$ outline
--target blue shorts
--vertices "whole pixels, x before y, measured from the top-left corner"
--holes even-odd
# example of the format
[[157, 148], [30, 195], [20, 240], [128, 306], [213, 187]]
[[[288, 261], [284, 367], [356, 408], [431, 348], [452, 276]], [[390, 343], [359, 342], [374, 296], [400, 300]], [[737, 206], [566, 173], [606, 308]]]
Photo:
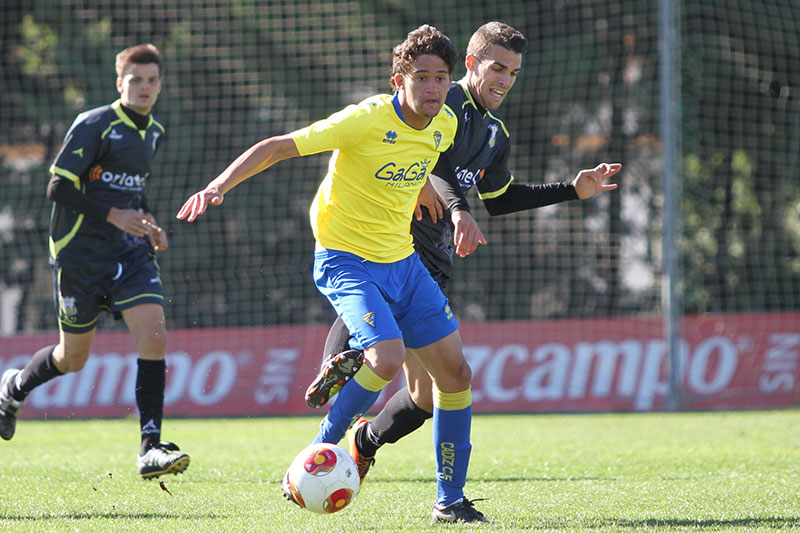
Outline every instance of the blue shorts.
[[406, 347], [414, 349], [424, 347], [449, 335], [458, 329], [458, 323], [450, 309], [448, 300], [415, 253], [403, 260], [392, 263], [374, 263], [347, 252], [331, 250], [315, 251], [314, 278], [318, 290], [326, 296], [348, 328], [352, 336], [351, 346], [356, 349], [365, 349], [382, 340], [402, 338]]
[[156, 303], [164, 306], [163, 289], [159, 274], [159, 268], [154, 254], [141, 250], [135, 250], [121, 257], [110, 260], [87, 260], [83, 265], [53, 265], [55, 300], [58, 314], [60, 330], [70, 333], [84, 333], [96, 327], [100, 312], [105, 311], [113, 312], [118, 319], [121, 311], [145, 303]]

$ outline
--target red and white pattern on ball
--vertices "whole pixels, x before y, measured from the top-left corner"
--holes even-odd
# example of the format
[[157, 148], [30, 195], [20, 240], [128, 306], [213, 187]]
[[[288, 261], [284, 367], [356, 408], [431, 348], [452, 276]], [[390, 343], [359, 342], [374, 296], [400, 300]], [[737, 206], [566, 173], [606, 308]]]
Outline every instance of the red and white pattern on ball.
[[288, 480], [290, 489], [294, 498], [301, 506], [310, 511], [325, 514], [337, 512], [348, 506], [357, 494], [360, 485], [356, 464], [347, 451], [336, 445], [324, 443], [317, 443], [309, 446], [299, 453], [290, 466]]

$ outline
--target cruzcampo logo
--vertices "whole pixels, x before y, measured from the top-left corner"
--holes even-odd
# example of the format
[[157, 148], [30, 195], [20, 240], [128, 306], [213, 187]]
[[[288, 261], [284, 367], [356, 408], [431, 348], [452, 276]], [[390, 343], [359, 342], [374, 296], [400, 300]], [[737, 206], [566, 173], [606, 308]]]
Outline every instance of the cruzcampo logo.
[[433, 134], [434, 139], [435, 143], [435, 148], [438, 149], [442, 139], [442, 135], [440, 131], [436, 130]]
[[375, 313], [373, 312], [367, 312], [363, 317], [364, 321], [372, 327], [374, 328], [375, 326]]

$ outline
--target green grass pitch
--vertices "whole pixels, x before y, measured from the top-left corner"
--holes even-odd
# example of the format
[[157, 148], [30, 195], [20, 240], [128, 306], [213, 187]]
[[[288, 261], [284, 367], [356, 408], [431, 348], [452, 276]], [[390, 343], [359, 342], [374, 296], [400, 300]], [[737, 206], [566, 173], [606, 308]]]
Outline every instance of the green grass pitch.
[[[515, 415], [475, 416], [473, 423], [473, 451], [466, 491], [468, 498], [487, 498], [476, 505], [495, 523], [478, 527], [488, 531], [709, 531], [800, 530], [800, 410], [739, 412], [566, 415]], [[164, 482], [139, 480], [135, 471], [139, 427], [135, 420], [45, 421], [20, 420], [14, 440], [0, 443], [0, 531], [209, 531], [230, 532], [247, 531], [328, 532], [472, 530], [473, 526], [428, 525], [435, 492], [430, 424], [398, 443], [384, 447], [352, 506], [332, 516], [315, 515], [290, 505], [280, 496], [280, 479], [294, 455], [315, 436], [318, 417], [295, 418], [166, 420], [164, 437], [178, 442], [193, 458], [187, 473], [159, 478]]]

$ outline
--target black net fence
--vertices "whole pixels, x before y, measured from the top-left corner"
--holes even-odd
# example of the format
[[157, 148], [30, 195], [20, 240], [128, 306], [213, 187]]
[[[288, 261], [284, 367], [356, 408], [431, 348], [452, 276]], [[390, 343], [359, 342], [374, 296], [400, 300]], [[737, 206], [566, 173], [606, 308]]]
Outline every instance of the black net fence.
[[572, 202], [503, 217], [489, 217], [474, 194], [469, 199], [490, 244], [457, 264], [448, 294], [461, 320], [473, 321], [642, 316], [659, 316], [662, 311], [662, 225], [678, 227], [682, 313], [798, 310], [800, 306], [800, 97], [800, 5], [796, 0], [683, 1], [679, 7], [680, 135], [679, 213], [675, 221], [662, 219], [662, 144], [660, 140], [658, 3], [633, 0], [516, 2], [363, 0], [239, 1], [184, 0], [131, 2], [67, 0], [4, 1], [0, 21], [0, 334], [56, 329], [46, 245], [50, 204], [45, 195], [49, 167], [75, 115], [116, 99], [114, 57], [119, 50], [144, 41], [156, 44], [165, 56], [164, 87], [155, 111], [168, 130], [147, 189], [148, 199], [171, 242], [159, 258], [167, 296], [170, 328], [329, 323], [335, 315], [311, 281], [313, 241], [306, 212], [327, 166], [327, 154], [283, 162], [228, 194], [224, 205], [190, 226], [173, 218], [181, 204], [249, 146], [263, 138], [292, 131], [374, 93], [387, 92], [392, 48], [419, 24], [431, 23], [447, 34], [462, 53], [473, 30], [488, 20], [503, 20], [523, 32], [531, 41], [518, 82], [499, 111], [512, 135], [511, 169], [520, 183], [563, 180], [602, 161], [623, 162], [619, 190], [584, 202]]

